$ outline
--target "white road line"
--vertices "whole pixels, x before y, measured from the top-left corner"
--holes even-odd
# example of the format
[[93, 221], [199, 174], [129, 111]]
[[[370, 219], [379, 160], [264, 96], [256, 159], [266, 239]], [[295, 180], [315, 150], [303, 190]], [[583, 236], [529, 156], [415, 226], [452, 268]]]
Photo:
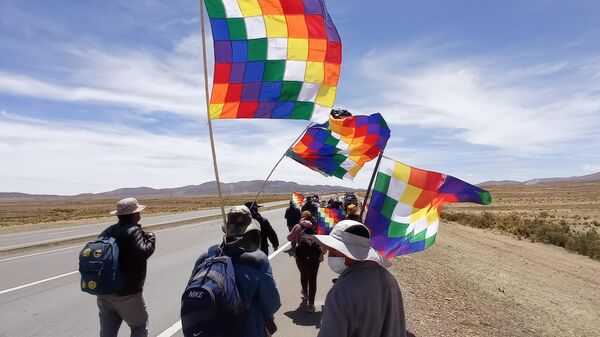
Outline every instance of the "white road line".
[[47, 251], [40, 252], [24, 255], [12, 257], [10, 258], [0, 259], [0, 262], [4, 262], [17, 259], [40, 255], [52, 253], [60, 251], [69, 250], [69, 249], [78, 248], [82, 247], [82, 245], [78, 245], [74, 246], [71, 246], [63, 248]]
[[23, 285], [16, 287], [0, 291], [0, 295], [14, 291], [28, 287], [36, 285], [42, 283], [60, 278], [78, 273], [78, 271], [74, 271], [72, 272], [71, 272], [60, 275], [42, 280]]
[[[157, 336], [158, 337], [170, 337], [172, 336], [179, 331], [182, 327], [181, 319], [177, 321], [171, 326]], [[285, 244], [276, 251], [269, 255], [269, 260], [273, 259], [276, 255], [283, 251], [291, 245], [291, 244], [292, 243], [288, 242]]]

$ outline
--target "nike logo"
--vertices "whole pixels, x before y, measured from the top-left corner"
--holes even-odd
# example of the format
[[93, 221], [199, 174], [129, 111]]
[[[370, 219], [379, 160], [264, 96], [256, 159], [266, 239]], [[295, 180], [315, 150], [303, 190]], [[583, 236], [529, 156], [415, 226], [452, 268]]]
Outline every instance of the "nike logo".
[[197, 333], [193, 333], [193, 337], [196, 337], [201, 335], [205, 332], [203, 331]]

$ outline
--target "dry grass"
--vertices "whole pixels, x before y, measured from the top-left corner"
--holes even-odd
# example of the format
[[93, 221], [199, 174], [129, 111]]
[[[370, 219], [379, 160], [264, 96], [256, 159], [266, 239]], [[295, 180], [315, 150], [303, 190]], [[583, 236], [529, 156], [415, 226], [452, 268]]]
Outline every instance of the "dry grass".
[[457, 204], [448, 206], [441, 215], [444, 220], [453, 221], [472, 227], [494, 229], [536, 242], [540, 242], [556, 245], [592, 258], [600, 260], [600, 183], [580, 183], [576, 184], [555, 184], [523, 186], [519, 185], [497, 186], [488, 187], [494, 199], [491, 206], [483, 206], [467, 204]]
[[[0, 199], [0, 227], [9, 227], [20, 226], [29, 224], [50, 223], [65, 221], [92, 219], [106, 217], [110, 211], [114, 209], [115, 205], [119, 198], [93, 198], [71, 197], [49, 197], [47, 198], [28, 198]], [[217, 197], [210, 196], [188, 197], [166, 197], [141, 197], [137, 199], [147, 207], [144, 214], [160, 214], [190, 211], [219, 207], [219, 201]], [[225, 205], [241, 204], [253, 199], [254, 195], [238, 195], [234, 196], [225, 196]], [[290, 195], [262, 195], [258, 200], [259, 203], [289, 199]]]

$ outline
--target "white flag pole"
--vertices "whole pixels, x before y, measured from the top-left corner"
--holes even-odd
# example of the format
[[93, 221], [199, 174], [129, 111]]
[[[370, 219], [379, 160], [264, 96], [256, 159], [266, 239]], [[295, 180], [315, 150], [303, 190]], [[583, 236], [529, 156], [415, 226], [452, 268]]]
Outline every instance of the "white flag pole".
[[226, 217], [224, 207], [224, 202], [221, 187], [218, 169], [215, 145], [211, 119], [209, 109], [210, 104], [209, 102], [208, 79], [207, 53], [206, 50], [205, 24], [204, 15], [204, 1], [200, 0], [200, 18], [202, 41], [203, 62], [204, 70], [204, 78], [205, 96], [208, 125], [210, 140], [214, 172], [216, 181], [223, 224], [226, 225]]
[[372, 176], [369, 183], [368, 187], [361, 210], [360, 217], [362, 221], [363, 220], [363, 216], [367, 203], [367, 201], [371, 193], [372, 186], [374, 182], [380, 163], [381, 160], [383, 156], [383, 151], [381, 151], [378, 157]]
[[254, 199], [254, 203], [256, 204], [257, 203], [257, 199], [263, 190], [266, 184], [275, 170], [284, 158], [286, 156], [287, 152], [305, 133], [308, 129], [310, 127], [315, 123], [311, 122], [306, 126], [306, 127], [300, 134], [292, 143], [286, 150], [279, 160], [277, 162], [266, 178], [261, 186], [261, 187]]

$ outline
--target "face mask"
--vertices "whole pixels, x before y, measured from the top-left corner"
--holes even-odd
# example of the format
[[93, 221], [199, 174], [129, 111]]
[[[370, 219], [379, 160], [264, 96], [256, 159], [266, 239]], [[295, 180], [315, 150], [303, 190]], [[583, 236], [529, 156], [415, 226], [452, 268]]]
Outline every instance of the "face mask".
[[328, 256], [328, 264], [332, 271], [338, 274], [341, 274], [347, 267], [345, 264], [345, 257], [334, 257]]

